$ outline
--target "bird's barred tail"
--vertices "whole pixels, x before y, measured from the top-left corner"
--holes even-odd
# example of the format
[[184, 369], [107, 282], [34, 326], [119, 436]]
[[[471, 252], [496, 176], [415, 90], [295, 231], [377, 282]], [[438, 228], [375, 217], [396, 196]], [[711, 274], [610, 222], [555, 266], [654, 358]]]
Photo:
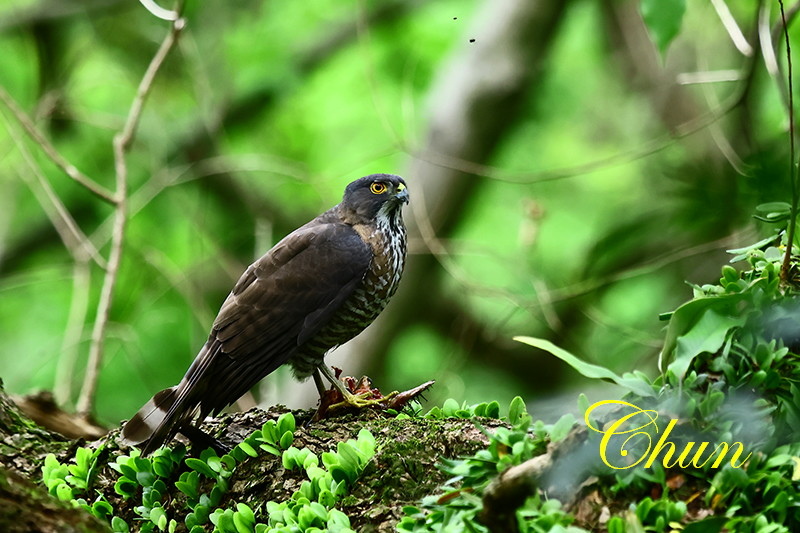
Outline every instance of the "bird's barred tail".
[[179, 396], [178, 392], [180, 384], [163, 390], [155, 394], [124, 426], [121, 433], [121, 439], [125, 444], [141, 446], [145, 455], [163, 443], [158, 441], [164, 440], [174, 423], [175, 415], [180, 413], [174, 408]]

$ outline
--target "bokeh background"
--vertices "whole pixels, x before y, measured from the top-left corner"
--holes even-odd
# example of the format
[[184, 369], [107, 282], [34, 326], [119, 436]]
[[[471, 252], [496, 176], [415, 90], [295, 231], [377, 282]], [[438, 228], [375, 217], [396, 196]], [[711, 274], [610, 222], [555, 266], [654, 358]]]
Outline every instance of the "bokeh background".
[[[573, 407], [577, 392], [606, 395], [552, 356], [511, 340], [515, 334], [545, 337], [585, 359], [621, 372], [637, 369], [653, 374], [665, 323], [657, 317], [692, 296], [685, 279], [698, 284], [715, 280], [730, 248], [754, 242], [770, 232], [751, 220], [756, 204], [788, 199], [789, 144], [783, 35], [768, 33], [780, 18], [775, 1], [689, 1], [677, 38], [662, 52], [651, 43], [637, 0], [306, 0], [293, 2], [205, 0], [186, 3], [187, 26], [157, 78], [129, 153], [129, 217], [94, 412], [108, 426], [130, 416], [153, 392], [177, 382], [203, 343], [217, 310], [243, 269], [287, 233], [338, 201], [347, 182], [374, 171], [404, 175], [413, 199], [405, 214], [411, 231], [409, 264], [398, 294], [376, 324], [328, 359], [351, 375], [368, 374], [385, 392], [436, 379], [427, 401], [507, 401], [519, 394], [535, 405], [534, 416]], [[0, 377], [12, 393], [50, 389], [67, 409], [74, 406], [83, 377], [103, 272], [94, 262], [74, 258], [48, 215], [57, 196], [101, 253], [107, 256], [113, 209], [67, 178], [23, 131], [8, 106], [0, 103]], [[106, 187], [114, 188], [112, 137], [121, 129], [141, 77], [169, 26], [135, 2], [116, 0], [4, 0], [0, 5], [0, 83], [69, 162]], [[312, 383], [296, 384], [281, 370], [244, 401], [311, 407], [317, 394]], [[772, 39], [776, 60], [761, 48]], [[797, 32], [791, 31], [791, 44], [800, 50]]]

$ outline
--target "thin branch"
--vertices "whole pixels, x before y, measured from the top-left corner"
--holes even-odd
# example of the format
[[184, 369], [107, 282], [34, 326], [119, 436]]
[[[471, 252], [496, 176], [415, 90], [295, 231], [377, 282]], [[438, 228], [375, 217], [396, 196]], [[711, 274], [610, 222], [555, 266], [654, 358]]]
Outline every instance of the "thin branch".
[[179, 12], [163, 8], [153, 0], [140, 0], [140, 3], [153, 15], [160, 19], [168, 21], [176, 21], [179, 17]]
[[792, 202], [791, 203], [791, 214], [787, 234], [787, 244], [781, 271], [781, 278], [784, 283], [787, 283], [791, 277], [790, 269], [797, 215], [798, 203], [798, 196], [796, 180], [795, 147], [795, 129], [793, 95], [792, 66], [791, 52], [783, 0], [779, 0], [786, 50], [787, 68], [788, 90], [789, 133], [790, 139], [789, 178], [790, 182]]
[[745, 56], [752, 56], [754, 49], [748, 42], [724, 0], [710, 0], [713, 6], [730, 37], [735, 47]]
[[75, 261], [73, 267], [73, 275], [72, 292], [66, 325], [55, 373], [53, 392], [56, 401], [59, 405], [64, 406], [73, 399], [73, 380], [83, 338], [89, 306], [91, 287], [91, 270], [88, 261]]
[[[718, 123], [712, 123], [709, 127], [709, 132], [713, 141], [723, 156], [735, 171], [742, 175], [749, 175], [747, 165], [737, 153], [735, 149], [728, 139]], [[719, 100], [715, 92], [707, 85], [701, 85], [702, 93], [707, 103], [709, 108], [715, 108], [719, 106]], [[705, 59], [701, 59], [702, 66], [707, 67]]]
[[6, 90], [0, 85], [0, 98], [26, 132], [41, 148], [50, 160], [72, 179], [84, 187], [96, 196], [105, 202], [115, 206], [119, 199], [113, 193], [84, 174], [60, 155], [52, 144], [37, 128], [32, 120], [22, 109]]
[[782, 18], [774, 24], [771, 33], [772, 41], [775, 42], [779, 39], [785, 27], [787, 28], [792, 23], [794, 19], [800, 12], [800, 1], [798, 1], [787, 10]]
[[676, 76], [676, 82], [680, 85], [707, 84], [716, 84], [722, 82], [734, 82], [739, 81], [743, 78], [741, 70], [736, 69], [728, 69], [724, 70], [710, 70], [694, 72], [685, 72], [681, 73]]
[[743, 102], [749, 88], [749, 76], [744, 79], [735, 92], [728, 97], [718, 108], [707, 111], [676, 126], [675, 131], [654, 137], [638, 146], [625, 151], [568, 167], [537, 171], [519, 170], [509, 170], [468, 160], [447, 154], [430, 150], [417, 150], [412, 147], [401, 144], [398, 148], [414, 159], [440, 167], [453, 169], [470, 175], [479, 176], [496, 181], [518, 184], [529, 184], [563, 180], [610, 168], [627, 164], [651, 156], [673, 145], [678, 141], [704, 130], [727, 115]]
[[785, 85], [781, 76], [781, 71], [780, 66], [777, 60], [773, 37], [770, 28], [770, 2], [763, 2], [759, 10], [757, 26], [762, 58], [767, 72], [778, 88], [783, 104], [788, 108], [790, 99]]
[[[87, 261], [91, 258], [101, 268], [105, 269], [108, 264], [91, 241], [82, 231], [41, 171], [20, 135], [11, 125], [5, 114], [0, 114], [6, 124], [9, 134], [30, 170], [30, 173], [19, 171], [20, 180], [27, 184], [61, 239], [65, 247], [75, 261]], [[31, 176], [35, 176], [35, 181]]]
[[[114, 138], [113, 143], [116, 179], [116, 196], [118, 200], [116, 206], [112, 231], [111, 251], [98, 305], [96, 319], [92, 333], [90, 353], [81, 393], [76, 407], [79, 413], [88, 418], [91, 414], [103, 355], [105, 335], [110, 313], [114, 290], [121, 261], [127, 215], [127, 181], [128, 171], [125, 159], [125, 155], [134, 138], [144, 104], [153, 84], [156, 75], [167, 56], [176, 43], [179, 35], [185, 25], [185, 19], [179, 18], [173, 22], [171, 29], [151, 61], [139, 85], [123, 128]], [[180, 13], [182, 9], [182, 1], [175, 10]]]

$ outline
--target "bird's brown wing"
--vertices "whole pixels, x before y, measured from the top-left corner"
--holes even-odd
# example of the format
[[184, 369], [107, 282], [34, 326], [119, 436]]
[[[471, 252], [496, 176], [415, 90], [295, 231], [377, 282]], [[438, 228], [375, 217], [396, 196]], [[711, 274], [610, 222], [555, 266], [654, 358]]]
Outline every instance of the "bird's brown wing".
[[[147, 448], [153, 449], [172, 436], [183, 422], [188, 421], [199, 404], [202, 415], [218, 411], [236, 400], [265, 376], [287, 361], [301, 342], [309, 338], [326, 324], [363, 279], [372, 258], [372, 252], [351, 226], [339, 223], [308, 224], [289, 235], [247, 269], [223, 304], [207, 341], [179, 385], [158, 394], [130, 421], [130, 442], [149, 440]], [[141, 424], [131, 424], [138, 417]]]
[[209, 341], [213, 348], [206, 357], [212, 361], [198, 361], [197, 369], [204, 376], [191, 376], [191, 368], [186, 377], [195, 382], [208, 374], [206, 368], [213, 369], [212, 397], [203, 396], [202, 404], [216, 410], [234, 401], [262, 378], [287, 361], [297, 347], [301, 338], [307, 339], [322, 327], [360, 283], [370, 263], [371, 251], [351, 227], [343, 224], [324, 224], [319, 226], [306, 226], [289, 235], [265, 255], [248, 268], [224, 303], [212, 328]]

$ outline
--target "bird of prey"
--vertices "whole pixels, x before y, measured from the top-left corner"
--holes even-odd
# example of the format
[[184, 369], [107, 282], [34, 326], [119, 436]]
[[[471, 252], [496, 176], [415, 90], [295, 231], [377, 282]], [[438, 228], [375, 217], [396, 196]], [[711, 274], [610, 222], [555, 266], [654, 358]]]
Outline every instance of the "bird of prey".
[[392, 174], [373, 174], [354, 181], [346, 187], [342, 202], [292, 232], [246, 269], [222, 305], [207, 340], [179, 384], [156, 393], [124, 426], [121, 435], [124, 443], [140, 446], [143, 454], [148, 454], [170, 440], [176, 433], [197, 434], [195, 423], [233, 403], [265, 376], [284, 364], [290, 365], [295, 377], [303, 380], [313, 376], [321, 395], [325, 389], [320, 373], [338, 388], [347, 402], [354, 406], [365, 405], [367, 401], [350, 394], [324, 362], [325, 353], [355, 337], [378, 316], [396, 290], [404, 267], [406, 252], [406, 231], [402, 218], [401, 207], [409, 201], [404, 179]]

